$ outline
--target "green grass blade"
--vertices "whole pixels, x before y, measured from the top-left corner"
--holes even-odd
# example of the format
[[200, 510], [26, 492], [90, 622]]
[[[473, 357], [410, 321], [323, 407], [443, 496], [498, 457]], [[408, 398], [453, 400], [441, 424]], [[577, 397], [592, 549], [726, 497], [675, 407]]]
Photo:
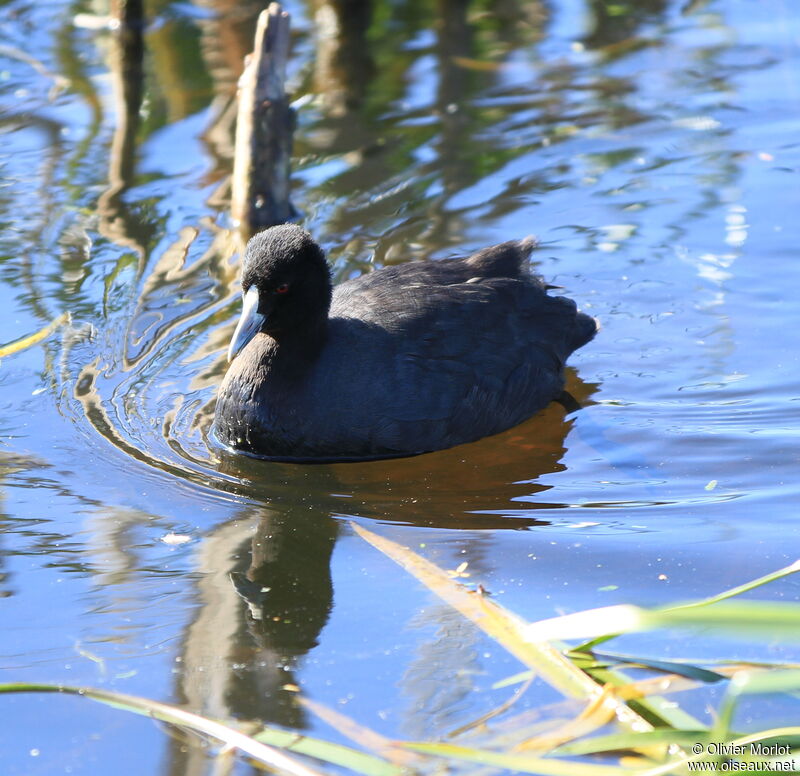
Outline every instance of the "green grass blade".
[[695, 743], [704, 743], [710, 740], [708, 729], [684, 730], [678, 730], [663, 728], [656, 730], [639, 733], [622, 733], [600, 736], [572, 742], [557, 747], [553, 753], [558, 755], [571, 756], [613, 752], [632, 751], [647, 749], [657, 745], [671, 745], [690, 746]]
[[[647, 630], [647, 610], [631, 605], [617, 605], [586, 610], [538, 621], [529, 625], [526, 632], [527, 638], [533, 641], [586, 637], [609, 636], [638, 631]], [[580, 651], [585, 651], [581, 646]]]
[[351, 771], [366, 776], [402, 776], [409, 773], [408, 769], [399, 767], [371, 754], [359, 751], [346, 746], [274, 728], [268, 727], [251, 736], [256, 740], [271, 746], [309, 756], [328, 763], [346, 768]]
[[[652, 695], [644, 698], [631, 698], [626, 702], [641, 716], [657, 728], [666, 727], [675, 730], [689, 730], [705, 728], [702, 722], [686, 712], [674, 702], [657, 695]], [[589, 674], [599, 683], [611, 685], [621, 690], [632, 684], [631, 680], [619, 670], [605, 669], [592, 669]]]
[[721, 703], [716, 721], [712, 729], [712, 734], [717, 737], [712, 740], [727, 740], [731, 735], [730, 731], [735, 710], [742, 696], [757, 694], [771, 694], [795, 692], [800, 689], [800, 670], [751, 671], [741, 671], [734, 674]]
[[[800, 559], [787, 566], [751, 581], [727, 590], [713, 596], [696, 601], [684, 603], [672, 607], [668, 609], [682, 609], [708, 606], [752, 590], [800, 571]], [[593, 638], [575, 647], [575, 651], [589, 652], [599, 645], [617, 637], [620, 633], [605, 632], [607, 633]]]
[[538, 757], [522, 754], [508, 754], [442, 743], [426, 743], [408, 742], [403, 745], [415, 751], [452, 760], [462, 760], [487, 766], [504, 768], [515, 772], [539, 774], [539, 776], [629, 776], [633, 773], [630, 769], [614, 766], [588, 764], [584, 762], [577, 762]]
[[527, 670], [513, 675], [494, 683], [491, 688], [494, 690], [501, 689], [518, 684], [524, 683], [534, 678], [536, 674], [532, 670]]
[[708, 606], [752, 590], [792, 574], [800, 571], [800, 560], [798, 560], [787, 566], [756, 579], [725, 591], [709, 598], [668, 607], [668, 610], [673, 610]]
[[[735, 738], [724, 742], [733, 746], [740, 746], [749, 747], [750, 743], [770, 741], [794, 741], [800, 734], [800, 727], [786, 727], [782, 728], [776, 728]], [[702, 753], [694, 756], [676, 758], [668, 763], [636, 772], [636, 776], [669, 776], [680, 771], [685, 770], [688, 763], [716, 759], [716, 755]], [[797, 773], [797, 770], [781, 770], [777, 769], [771, 772]], [[767, 771], [756, 771], [740, 769], [744, 772], [753, 773], [764, 773]], [[716, 743], [723, 743], [723, 740], [709, 739]], [[719, 768], [716, 772], [724, 772]], [[732, 768], [727, 772], [734, 772]]]
[[[590, 660], [595, 659], [602, 661], [633, 666], [639, 666], [673, 674], [705, 683], [714, 683], [729, 678], [725, 675], [690, 663], [681, 663], [673, 661], [653, 659], [615, 653], [595, 653], [587, 654], [571, 650], [567, 653], [569, 657], [578, 660], [582, 657]], [[588, 668], [604, 668], [608, 666], [600, 664], [595, 666], [589, 664]]]
[[800, 605], [788, 602], [748, 601], [724, 602], [702, 609], [681, 605], [664, 609], [646, 609], [630, 605], [621, 605], [583, 611], [533, 623], [526, 630], [526, 636], [532, 640], [575, 638], [646, 631], [661, 628], [711, 628], [731, 634], [751, 637], [761, 635], [795, 641], [800, 640]]
[[410, 767], [422, 764], [422, 759], [399, 746], [394, 741], [371, 729], [357, 722], [348, 716], [319, 702], [301, 697], [297, 700], [305, 708], [313, 712], [342, 735], [357, 743], [364, 748], [374, 752], [386, 760], [399, 766]]
[[73, 686], [25, 683], [9, 683], [0, 685], [0, 693], [14, 693], [31, 692], [68, 694], [87, 698], [115, 708], [135, 713], [196, 731], [222, 742], [229, 747], [237, 749], [255, 761], [269, 768], [274, 768], [300, 776], [322, 776], [322, 772], [308, 767], [283, 753], [256, 740], [227, 725], [164, 703], [117, 692]]

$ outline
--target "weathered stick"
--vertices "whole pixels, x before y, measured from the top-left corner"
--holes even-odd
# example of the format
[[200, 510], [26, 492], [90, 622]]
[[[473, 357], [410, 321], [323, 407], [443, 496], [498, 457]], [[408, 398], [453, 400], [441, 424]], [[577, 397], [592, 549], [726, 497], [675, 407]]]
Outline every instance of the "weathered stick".
[[268, 9], [260, 14], [256, 31], [254, 52], [246, 63], [240, 82], [238, 115], [236, 131], [231, 210], [234, 222], [247, 234], [290, 219], [296, 214], [289, 200], [290, 186], [289, 178], [292, 141], [293, 117], [284, 88], [285, 74], [289, 48], [289, 16], [278, 3], [271, 3]]

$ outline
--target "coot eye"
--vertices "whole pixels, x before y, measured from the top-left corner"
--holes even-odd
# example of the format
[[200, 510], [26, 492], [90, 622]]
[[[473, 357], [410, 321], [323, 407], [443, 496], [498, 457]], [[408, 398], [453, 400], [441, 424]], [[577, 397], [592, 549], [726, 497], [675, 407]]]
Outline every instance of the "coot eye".
[[283, 283], [276, 287], [275, 292], [278, 294], [285, 294], [289, 291], [289, 287], [288, 283]]

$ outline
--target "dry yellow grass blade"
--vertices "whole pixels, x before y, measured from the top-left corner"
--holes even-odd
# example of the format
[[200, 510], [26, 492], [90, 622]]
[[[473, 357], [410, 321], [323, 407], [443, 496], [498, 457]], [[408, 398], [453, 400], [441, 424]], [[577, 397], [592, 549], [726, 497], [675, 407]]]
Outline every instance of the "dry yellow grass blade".
[[0, 358], [11, 355], [26, 349], [34, 345], [43, 340], [60, 326], [70, 321], [70, 314], [66, 312], [56, 318], [49, 324], [33, 334], [0, 347]]
[[498, 706], [474, 720], [463, 725], [447, 734], [446, 738], [455, 738], [462, 735], [467, 732], [483, 725], [490, 720], [508, 711], [527, 690], [533, 681], [533, 677], [523, 684], [511, 697]]
[[495, 62], [460, 56], [454, 56], [450, 58], [452, 62], [459, 67], [470, 70], [486, 72], [496, 72], [505, 69], [506, 65], [500, 62]]
[[592, 702], [599, 698], [601, 707], [609, 712], [609, 718], [615, 717], [630, 730], [638, 732], [653, 730], [652, 725], [631, 709], [614, 694], [603, 694], [602, 688], [549, 643], [528, 641], [524, 634], [528, 624], [496, 602], [477, 592], [469, 590], [436, 566], [409, 549], [351, 522], [352, 529], [364, 539], [392, 559], [450, 605], [466, 617], [543, 679], [566, 696]]
[[512, 749], [513, 753], [535, 752], [548, 752], [567, 742], [590, 734], [612, 721], [613, 717], [612, 705], [606, 701], [616, 693], [611, 685], [605, 685], [599, 695], [584, 708], [578, 716], [559, 728], [546, 734], [525, 740]]

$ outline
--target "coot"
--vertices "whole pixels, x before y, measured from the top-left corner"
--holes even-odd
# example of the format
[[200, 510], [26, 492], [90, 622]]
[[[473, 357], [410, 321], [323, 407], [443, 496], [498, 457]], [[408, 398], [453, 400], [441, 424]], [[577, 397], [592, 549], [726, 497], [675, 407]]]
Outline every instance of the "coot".
[[322, 249], [303, 228], [287, 223], [256, 234], [247, 245], [242, 270], [243, 310], [228, 351], [230, 364], [217, 397], [214, 430], [221, 443], [246, 453], [281, 460], [360, 460], [418, 454], [477, 440], [517, 425], [557, 397], [563, 388], [563, 365], [569, 354], [592, 339], [598, 327], [596, 320], [577, 310], [574, 301], [549, 294], [543, 280], [529, 272], [528, 259], [535, 242], [531, 239], [501, 243], [484, 249], [467, 258], [408, 263], [377, 270], [332, 288], [330, 270]]

